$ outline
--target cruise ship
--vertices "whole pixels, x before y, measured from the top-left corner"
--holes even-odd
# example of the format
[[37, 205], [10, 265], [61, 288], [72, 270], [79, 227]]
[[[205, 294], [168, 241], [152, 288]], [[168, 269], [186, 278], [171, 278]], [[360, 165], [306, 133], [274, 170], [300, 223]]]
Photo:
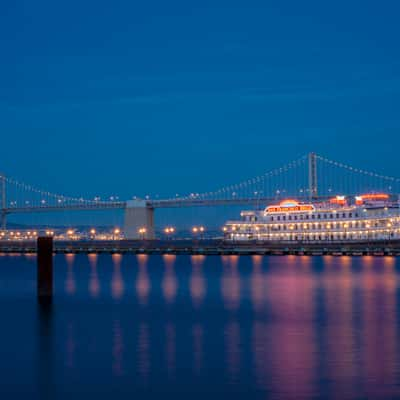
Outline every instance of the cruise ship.
[[264, 210], [252, 211], [241, 211], [241, 219], [236, 221], [228, 221], [223, 228], [225, 240], [232, 241], [318, 242], [325, 241], [356, 242], [382, 240], [394, 240], [400, 238], [400, 204], [399, 199], [385, 193], [370, 193], [347, 199], [345, 196], [337, 196], [325, 201], [304, 203], [293, 199], [286, 199], [275, 205], [269, 205]]

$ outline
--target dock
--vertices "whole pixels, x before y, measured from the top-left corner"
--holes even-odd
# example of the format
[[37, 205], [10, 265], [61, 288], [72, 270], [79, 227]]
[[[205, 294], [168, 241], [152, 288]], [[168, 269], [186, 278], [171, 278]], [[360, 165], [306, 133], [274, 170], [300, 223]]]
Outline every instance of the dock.
[[[230, 242], [219, 239], [200, 239], [196, 240], [182, 239], [174, 240], [123, 240], [103, 241], [97, 240], [75, 241], [54, 241], [53, 253], [58, 254], [147, 254], [204, 255], [277, 255], [320, 256], [326, 255], [339, 256], [400, 256], [400, 240], [384, 241], [358, 242], [298, 242], [294, 243], [282, 242]], [[36, 254], [37, 246], [35, 241], [0, 241], [0, 254]]]

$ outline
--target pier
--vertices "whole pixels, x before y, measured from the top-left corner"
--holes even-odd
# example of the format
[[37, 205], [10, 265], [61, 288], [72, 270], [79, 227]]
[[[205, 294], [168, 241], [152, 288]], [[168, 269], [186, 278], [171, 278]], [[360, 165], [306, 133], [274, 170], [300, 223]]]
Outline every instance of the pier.
[[[174, 240], [131, 240], [109, 241], [55, 241], [53, 249], [54, 254], [133, 254], [157, 254], [194, 255], [198, 254], [209, 255], [300, 255], [318, 256], [327, 255], [339, 256], [343, 255], [350, 256], [361, 256], [365, 255], [380, 256], [400, 256], [400, 240], [387, 241], [355, 242], [299, 242], [295, 243], [283, 242], [229, 242], [218, 239], [201, 239], [197, 240], [181, 239]], [[37, 254], [37, 244], [33, 241], [24, 242], [20, 241], [12, 242], [0, 242], [0, 254]]]

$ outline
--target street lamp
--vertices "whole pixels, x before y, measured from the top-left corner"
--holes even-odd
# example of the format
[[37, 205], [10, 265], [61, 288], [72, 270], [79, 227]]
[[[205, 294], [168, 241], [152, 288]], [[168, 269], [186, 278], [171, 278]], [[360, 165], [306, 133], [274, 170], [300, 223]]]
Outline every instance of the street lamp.
[[169, 239], [171, 234], [172, 235], [175, 231], [175, 228], [171, 227], [166, 227], [164, 230], [164, 232], [167, 236]]
[[200, 226], [198, 227], [196, 226], [192, 228], [192, 231], [194, 235], [197, 235], [199, 232], [201, 235], [202, 238], [205, 230], [206, 229], [202, 226]]
[[96, 234], [96, 231], [93, 227], [90, 231], [90, 238], [93, 239], [94, 239]]
[[141, 239], [144, 239], [145, 237], [146, 231], [147, 231], [145, 227], [143, 227], [139, 228], [139, 231], [138, 231], [141, 236]]
[[390, 239], [391, 238], [393, 234], [392, 233], [392, 223], [388, 222], [390, 223], [387, 223], [388, 233], [388, 239]]
[[115, 228], [113, 232], [113, 240], [116, 240], [116, 237], [119, 237], [120, 233], [120, 229], [119, 228]]

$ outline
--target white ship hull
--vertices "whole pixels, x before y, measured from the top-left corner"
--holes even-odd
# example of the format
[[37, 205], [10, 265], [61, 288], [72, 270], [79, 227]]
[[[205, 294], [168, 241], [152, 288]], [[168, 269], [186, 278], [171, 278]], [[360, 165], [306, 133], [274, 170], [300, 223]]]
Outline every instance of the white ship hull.
[[263, 211], [242, 211], [240, 221], [228, 221], [223, 228], [225, 240], [232, 241], [245, 241], [298, 242], [366, 242], [380, 240], [393, 240], [400, 239], [400, 211], [398, 202], [391, 199], [389, 195], [383, 194], [369, 194], [357, 198], [356, 202], [349, 204], [344, 197], [336, 197], [327, 202], [303, 204], [293, 200], [286, 200], [276, 205], [269, 206]]

